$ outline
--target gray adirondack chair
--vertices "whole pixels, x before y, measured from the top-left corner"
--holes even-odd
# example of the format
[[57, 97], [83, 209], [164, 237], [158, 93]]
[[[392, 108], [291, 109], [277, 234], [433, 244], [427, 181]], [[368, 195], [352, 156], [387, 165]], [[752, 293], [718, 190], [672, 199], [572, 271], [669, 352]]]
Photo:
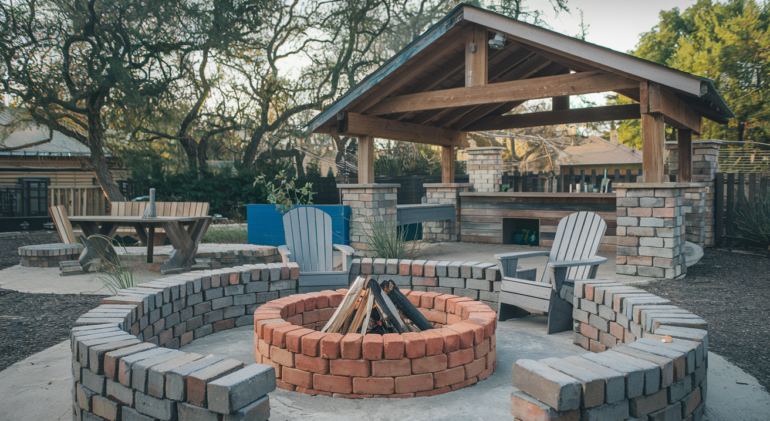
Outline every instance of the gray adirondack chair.
[[[606, 222], [597, 214], [590, 212], [578, 212], [563, 218], [558, 225], [551, 251], [516, 252], [494, 255], [499, 261], [503, 277], [500, 294], [498, 316], [499, 320], [525, 316], [531, 313], [548, 314], [548, 334], [572, 329], [572, 308], [570, 288], [574, 288], [574, 280], [594, 279], [600, 264], [606, 263], [607, 259], [596, 255], [607, 228]], [[536, 268], [524, 270], [518, 268], [518, 259], [548, 255], [548, 261], [539, 280], [536, 280]]]
[[[282, 257], [284, 263], [295, 262], [299, 265], [300, 273], [298, 288], [300, 293], [328, 290], [334, 290], [348, 287], [350, 270], [354, 251], [351, 247], [333, 243], [331, 217], [320, 209], [309, 207], [297, 207], [286, 213], [283, 218], [286, 245], [279, 246], [278, 250]], [[335, 249], [341, 252], [343, 257], [342, 270], [334, 271], [333, 260], [333, 253]]]

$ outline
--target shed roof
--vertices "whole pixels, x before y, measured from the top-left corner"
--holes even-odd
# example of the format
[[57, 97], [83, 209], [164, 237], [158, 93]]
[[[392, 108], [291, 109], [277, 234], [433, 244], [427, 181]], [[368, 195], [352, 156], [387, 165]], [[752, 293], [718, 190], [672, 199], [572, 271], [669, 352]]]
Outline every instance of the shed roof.
[[565, 147], [559, 154], [557, 161], [560, 165], [568, 166], [573, 165], [602, 165], [625, 164], [642, 164], [642, 152], [622, 144], [610, 142], [602, 138], [594, 136], [589, 136], [573, 145]]
[[[12, 131], [8, 125], [18, 119], [18, 110], [7, 109], [0, 112], [0, 148], [13, 148], [22, 147], [11, 151], [0, 151], [0, 156], [90, 156], [90, 150], [83, 144], [55, 130], [50, 142], [35, 145], [35, 143], [49, 138], [50, 131], [46, 128], [32, 123], [25, 124], [21, 127], [14, 127]], [[27, 147], [23, 145], [32, 145]]]
[[[457, 131], [468, 131], [472, 124], [484, 118], [498, 116], [506, 113], [525, 101], [515, 101], [445, 108], [420, 109], [407, 112], [391, 112], [379, 103], [383, 100], [399, 97], [405, 100], [412, 94], [465, 87], [465, 40], [462, 29], [472, 25], [479, 25], [486, 28], [489, 36], [499, 32], [506, 35], [506, 47], [488, 52], [488, 83], [492, 85], [496, 83], [548, 77], [572, 72], [590, 74], [603, 73], [614, 74], [632, 81], [651, 81], [668, 88], [682, 101], [704, 116], [718, 122], [724, 122], [734, 116], [715, 89], [711, 80], [526, 23], [463, 2], [410, 44], [365, 78], [342, 97], [308, 123], [308, 130], [316, 132], [333, 131], [336, 126], [338, 112], [377, 115], [382, 119]], [[640, 100], [639, 88], [629, 87], [615, 91], [635, 100]]]

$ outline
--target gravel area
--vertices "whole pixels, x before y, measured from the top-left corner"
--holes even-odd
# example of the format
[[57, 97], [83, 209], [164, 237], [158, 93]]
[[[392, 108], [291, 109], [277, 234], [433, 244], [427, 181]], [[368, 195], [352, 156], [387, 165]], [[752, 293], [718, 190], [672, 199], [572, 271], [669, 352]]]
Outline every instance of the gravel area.
[[21, 260], [17, 249], [21, 246], [41, 244], [61, 243], [61, 239], [56, 231], [33, 231], [30, 232], [0, 233], [0, 269], [2, 269], [19, 264]]
[[770, 353], [766, 350], [770, 340], [770, 326], [766, 319], [770, 313], [770, 258], [722, 250], [706, 249], [704, 257], [697, 265], [688, 268], [687, 276], [681, 281], [659, 281], [637, 286], [652, 293], [670, 300], [675, 304], [705, 319], [709, 324], [709, 350], [717, 353], [755, 377], [766, 390], [770, 390]]
[[70, 330], [79, 316], [98, 306], [103, 296], [92, 295], [32, 294], [0, 289], [0, 358], [0, 371], [13, 364], [31, 355], [68, 339]]

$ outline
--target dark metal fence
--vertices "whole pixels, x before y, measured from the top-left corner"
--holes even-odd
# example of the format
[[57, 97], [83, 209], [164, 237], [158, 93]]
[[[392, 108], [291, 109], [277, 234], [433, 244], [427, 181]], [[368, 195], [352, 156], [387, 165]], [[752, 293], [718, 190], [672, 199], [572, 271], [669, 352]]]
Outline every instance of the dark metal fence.
[[770, 176], [756, 173], [717, 173], [715, 183], [715, 242], [718, 246], [733, 240], [742, 240], [736, 228], [736, 211], [742, 206], [755, 203], [758, 198], [770, 196]]
[[[426, 195], [425, 183], [441, 183], [441, 176], [437, 175], [418, 175], [416, 176], [383, 176], [375, 177], [375, 182], [379, 184], [393, 183], [402, 185], [397, 192], [397, 204], [420, 204], [422, 197]], [[329, 177], [313, 177], [306, 180], [313, 183], [312, 189], [314, 193], [313, 200], [315, 204], [340, 204], [340, 199], [339, 192], [335, 178]], [[455, 177], [455, 182], [460, 183], [469, 183], [469, 176], [466, 174], [457, 174]]]
[[551, 172], [527, 172], [521, 173], [517, 170], [504, 173], [502, 181], [504, 189], [509, 192], [578, 192], [601, 192], [604, 178], [608, 179], [606, 192], [612, 192], [612, 185], [619, 183], [633, 183], [641, 180], [643, 174], [642, 170], [632, 170], [628, 169], [622, 172], [618, 168], [612, 171], [604, 170], [581, 170], [575, 173], [574, 169], [570, 169], [568, 174], [555, 175]]

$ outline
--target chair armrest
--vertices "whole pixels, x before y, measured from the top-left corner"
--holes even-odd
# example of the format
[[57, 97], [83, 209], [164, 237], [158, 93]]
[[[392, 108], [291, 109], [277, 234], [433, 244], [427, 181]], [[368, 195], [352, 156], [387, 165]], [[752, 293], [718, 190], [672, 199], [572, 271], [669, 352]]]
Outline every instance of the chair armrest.
[[547, 265], [556, 268], [567, 268], [579, 266], [599, 265], [607, 262], [607, 258], [599, 256], [595, 256], [588, 259], [571, 261], [565, 261], [549, 262]]
[[514, 252], [499, 254], [495, 254], [494, 257], [501, 260], [527, 258], [533, 257], [548, 256], [550, 255], [550, 251], [532, 251], [530, 252]]
[[278, 247], [278, 251], [282, 258], [282, 263], [287, 264], [292, 261], [291, 258], [291, 253], [286, 245], [283, 245]]
[[334, 244], [333, 247], [337, 250], [343, 253], [344, 255], [351, 256], [355, 254], [355, 250], [352, 247], [344, 245]]

